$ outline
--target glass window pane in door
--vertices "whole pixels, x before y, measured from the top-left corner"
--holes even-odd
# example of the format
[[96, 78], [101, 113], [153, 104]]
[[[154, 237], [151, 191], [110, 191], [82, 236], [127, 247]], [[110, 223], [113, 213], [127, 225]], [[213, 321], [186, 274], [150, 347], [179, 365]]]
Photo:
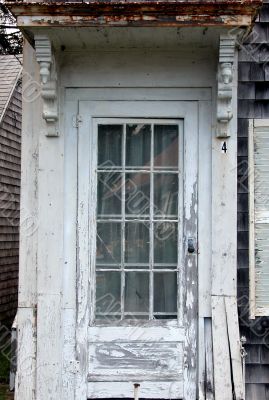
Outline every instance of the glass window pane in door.
[[125, 187], [125, 211], [126, 215], [149, 215], [150, 211], [150, 174], [148, 173], [136, 172], [138, 173], [130, 173], [126, 174]]
[[178, 174], [166, 173], [154, 173], [154, 212], [155, 216], [161, 217], [172, 216], [177, 217], [178, 213]]
[[177, 247], [178, 249], [177, 240], [177, 223], [169, 222], [158, 222], [154, 224], [154, 263], [177, 263], [178, 259], [178, 254]]
[[97, 205], [97, 209], [98, 215], [103, 217], [108, 216], [118, 216], [121, 214], [122, 194], [122, 178], [121, 174], [117, 172], [111, 171], [112, 172], [98, 173], [98, 182]]
[[154, 125], [154, 167], [161, 167], [165, 168], [170, 167], [178, 167], [178, 125], [172, 125], [166, 124], [168, 125]]
[[177, 273], [163, 273], [155, 272], [154, 275], [154, 312], [172, 313], [177, 311]]
[[143, 312], [147, 313], [149, 310], [149, 274], [142, 272], [127, 272], [125, 278], [125, 312], [132, 312], [136, 313], [139, 312]]
[[121, 223], [109, 222], [102, 223], [98, 222], [97, 225], [97, 239], [96, 262], [97, 265], [104, 264], [109, 264], [120, 268], [121, 262]]
[[120, 313], [121, 311], [120, 299], [121, 295], [121, 272], [96, 272], [96, 314], [101, 313], [109, 314], [114, 313]]
[[125, 226], [125, 263], [149, 263], [149, 228], [147, 222], [127, 222]]
[[126, 168], [133, 167], [145, 167], [150, 168], [150, 161], [151, 139], [151, 125], [145, 124], [127, 124], [126, 129]]
[[122, 165], [122, 143], [123, 129], [123, 125], [98, 125], [98, 166], [104, 168], [109, 168]]

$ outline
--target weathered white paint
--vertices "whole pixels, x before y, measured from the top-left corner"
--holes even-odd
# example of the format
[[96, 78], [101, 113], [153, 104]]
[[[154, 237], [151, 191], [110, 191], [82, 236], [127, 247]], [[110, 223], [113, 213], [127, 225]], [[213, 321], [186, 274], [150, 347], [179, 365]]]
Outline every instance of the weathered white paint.
[[[73, 50], [79, 37], [79, 30], [68, 30], [55, 33], [50, 29], [59, 66], [60, 106], [60, 138], [42, 138], [38, 149], [42, 151], [39, 176], [41, 185], [39, 218], [42, 224], [38, 240], [24, 241], [22, 251], [28, 260], [23, 266], [23, 290], [30, 295], [25, 307], [34, 307], [37, 291], [35, 286], [36, 250], [27, 251], [32, 247], [36, 249], [39, 244], [38, 257], [38, 309], [40, 307], [38, 345], [38, 360], [40, 371], [35, 369], [35, 327], [34, 310], [22, 310], [19, 325], [24, 328], [20, 338], [20, 361], [23, 354], [29, 354], [25, 344], [31, 343], [31, 366], [29, 380], [19, 362], [18, 382], [27, 382], [27, 387], [20, 386], [17, 395], [20, 400], [36, 399], [34, 392], [36, 370], [38, 376], [38, 400], [52, 398], [52, 391], [57, 398], [76, 399], [111, 397], [121, 388], [120, 397], [133, 397], [133, 382], [88, 382], [87, 313], [88, 262], [82, 247], [76, 249], [77, 177], [77, 163], [81, 171], [90, 164], [88, 147], [77, 152], [77, 130], [75, 123], [79, 102], [86, 104], [79, 131], [89, 132], [89, 121], [84, 119], [84, 114], [99, 117], [119, 117], [118, 109], [123, 110], [128, 118], [137, 118], [144, 114], [139, 109], [138, 102], [153, 103], [147, 110], [147, 116], [172, 118], [184, 117], [188, 122], [199, 111], [199, 119], [195, 123], [199, 130], [199, 142], [194, 150], [192, 163], [199, 162], [198, 191], [199, 201], [198, 208], [193, 207], [195, 200], [190, 196], [186, 196], [187, 214], [191, 224], [197, 216], [204, 222], [199, 226], [199, 252], [198, 257], [199, 271], [199, 310], [192, 307], [197, 300], [191, 289], [185, 299], [189, 308], [185, 318], [190, 318], [185, 346], [192, 346], [191, 351], [185, 354], [185, 381], [192, 381], [183, 388], [183, 382], [149, 382], [138, 391], [141, 398], [150, 392], [152, 398], [174, 398], [195, 399], [196, 393], [196, 324], [199, 312], [201, 327], [203, 318], [211, 316], [210, 298], [211, 286], [210, 272], [211, 260], [211, 225], [213, 237], [214, 260], [212, 265], [214, 293], [235, 293], [234, 225], [229, 220], [235, 221], [234, 177], [237, 171], [228, 174], [235, 158], [235, 138], [231, 137], [228, 142], [229, 154], [225, 159], [220, 151], [220, 141], [213, 138], [212, 182], [213, 186], [212, 204], [210, 200], [212, 191], [211, 176], [210, 135], [214, 136], [215, 125], [211, 126], [211, 91], [215, 94], [218, 34], [211, 31], [210, 41], [206, 33], [197, 32], [195, 44], [191, 47], [187, 32], [180, 31], [174, 37], [180, 37], [179, 42], [173, 41], [167, 46], [170, 30], [159, 31], [160, 46], [165, 43], [166, 49], [150, 49], [145, 38], [156, 40], [145, 31], [136, 44], [134, 30], [127, 38], [118, 31], [114, 38], [104, 30], [91, 36], [87, 30], [81, 30], [81, 43], [85, 42], [88, 52], [82, 47], [77, 51], [60, 51], [60, 45], [74, 42]], [[40, 124], [41, 108], [36, 101], [31, 105], [26, 119], [28, 126], [29, 140], [26, 144], [27, 152], [24, 157], [24, 165], [27, 177], [23, 187], [24, 196], [29, 196], [31, 210], [37, 210], [36, 189], [31, 182], [38, 180], [32, 171], [34, 179], [29, 179], [28, 170], [34, 171], [33, 164], [29, 165], [30, 156], [38, 154], [33, 150], [42, 131]], [[195, 292], [197, 283], [196, 256], [189, 255], [186, 262], [189, 286]], [[80, 192], [83, 202], [78, 204], [80, 211], [87, 210], [87, 189], [80, 174]], [[78, 227], [79, 236], [86, 247], [87, 223], [80, 215]], [[50, 206], [47, 198], [55, 184], [57, 190], [53, 196], [54, 214], [49, 212]], [[119, 36], [126, 42], [125, 49], [112, 48], [111, 43], [120, 43]], [[76, 276], [77, 255], [83, 274]], [[182, 111], [190, 110], [191, 104], [196, 104], [188, 119]], [[84, 289], [78, 293], [78, 302], [76, 306], [76, 283]], [[187, 221], [185, 227], [190, 235], [196, 224], [189, 226]], [[102, 46], [94, 42], [93, 37], [102, 37]], [[199, 359], [200, 363], [210, 365], [203, 354]], [[212, 217], [221, 222], [217, 229], [212, 222]], [[162, 101], [166, 103], [167, 114], [163, 113]], [[128, 48], [132, 42], [135, 48], [143, 46], [142, 50]], [[29, 60], [33, 57], [29, 48], [26, 52]], [[194, 183], [193, 167], [189, 178]], [[45, 325], [46, 321], [53, 325], [54, 330]], [[226, 206], [220, 203], [224, 194]], [[224, 257], [226, 249], [230, 249], [229, 255]], [[193, 187], [193, 192], [196, 196], [197, 188]], [[203, 42], [204, 49], [199, 45], [199, 41]], [[210, 203], [214, 211], [211, 216]], [[56, 227], [54, 219], [60, 221]], [[47, 184], [46, 179], [50, 179], [51, 184]], [[66, 174], [63, 179], [63, 166]], [[195, 214], [189, 213], [191, 207]], [[227, 276], [222, 273], [229, 270]], [[64, 113], [66, 118], [63, 125]]]
[[255, 288], [256, 284], [255, 279], [256, 274], [255, 271], [255, 201], [254, 178], [254, 122], [251, 118], [249, 121], [248, 148], [248, 201], [249, 223], [249, 308], [250, 306], [249, 315], [251, 319], [255, 318], [256, 311]]
[[178, 325], [177, 320], [172, 320], [168, 322], [170, 323], [161, 324], [161, 322], [152, 321], [143, 323], [140, 323], [138, 327], [135, 320], [133, 326], [128, 321], [125, 326], [112, 326], [107, 329], [107, 327], [101, 326], [95, 326], [91, 327], [89, 339], [94, 342], [101, 336], [102, 338], [102, 342], [110, 342], [112, 337], [116, 337], [118, 341], [126, 341], [126, 338], [133, 338], [133, 340], [152, 341], [154, 340], [159, 341], [173, 342], [176, 341], [184, 341], [184, 329]]
[[[20, 205], [20, 249], [18, 311], [17, 315], [18, 321], [18, 361], [16, 381], [16, 391], [15, 398], [18, 400], [24, 399], [35, 400], [36, 396], [36, 319], [37, 293], [37, 240], [38, 218], [38, 203], [37, 199], [38, 191], [38, 181], [37, 177], [38, 167], [38, 132], [40, 128], [40, 123], [39, 118], [41, 111], [41, 106], [40, 102], [37, 98], [35, 102], [24, 101], [23, 106], [22, 133], [23, 138], [21, 150], [22, 164], [21, 185], [22, 187]], [[38, 85], [32, 83], [38, 81], [38, 68], [34, 58], [34, 51], [26, 41], [24, 49], [24, 62], [23, 87], [30, 89], [34, 87], [38, 91]]]
[[[225, 295], [236, 296], [237, 279], [236, 281], [237, 273], [237, 119], [233, 117], [229, 124], [231, 135], [228, 139], [220, 139], [212, 137], [212, 189], [212, 228], [212, 295]], [[237, 103], [237, 62], [235, 57], [234, 70], [232, 106], [236, 117]], [[222, 150], [224, 142], [226, 143], [227, 151]]]
[[62, 134], [59, 138], [50, 138], [40, 133], [39, 138], [38, 193], [39, 219], [38, 236], [38, 263], [37, 292], [38, 296], [37, 329], [37, 398], [43, 398], [52, 399], [56, 396], [61, 398], [62, 342], [62, 332], [61, 328], [62, 308], [62, 283], [63, 261], [63, 218], [64, 214], [63, 210], [64, 160], [64, 138]]
[[212, 319], [210, 318], [205, 318], [204, 322], [205, 342], [205, 399], [208, 400], [214, 400], [215, 389], [214, 386], [214, 373], [213, 352], [213, 348], [212, 325]]
[[15, 390], [15, 400], [26, 399], [36, 400], [36, 329], [36, 311], [32, 308], [19, 308], [17, 316], [18, 318], [18, 331], [17, 336], [18, 340], [17, 361], [17, 368]]
[[[198, 247], [198, 278], [199, 300], [199, 318], [211, 317], [211, 298], [212, 264], [212, 227], [209, 221], [211, 221], [212, 207], [212, 140], [210, 135], [212, 123], [212, 108], [211, 101], [199, 101], [199, 115], [204, 117], [199, 119], [199, 165], [198, 169], [199, 173], [198, 182], [198, 198], [200, 206], [198, 208], [198, 236], [199, 240]], [[208, 135], [204, 133], [208, 131]]]
[[229, 340], [228, 336], [227, 325], [224, 296], [217, 296], [213, 295], [212, 298], [212, 326], [213, 348], [214, 374], [215, 400], [233, 400], [232, 387], [231, 372], [229, 348]]
[[61, 95], [62, 103], [64, 106], [62, 111], [65, 123], [65, 131], [64, 168], [65, 170], [64, 177], [64, 254], [63, 273], [62, 292], [63, 296], [62, 305], [63, 309], [62, 316], [63, 338], [63, 372], [62, 395], [65, 400], [73, 400], [75, 395], [75, 379], [78, 366], [76, 358], [75, 343], [76, 345], [76, 283], [76, 274], [77, 244], [77, 233], [76, 229], [77, 225], [77, 129], [74, 125], [74, 120], [77, 113], [78, 106], [76, 101], [65, 101], [64, 90]]
[[239, 326], [237, 306], [237, 297], [225, 297], [225, 305], [229, 343], [231, 362], [232, 373], [234, 396], [235, 394], [235, 400], [244, 400], [244, 386], [242, 368], [241, 346], [240, 339]]
[[[101, 19], [98, 17], [92, 18], [75, 15], [55, 15], [29, 16], [18, 16], [18, 24], [21, 28], [38, 27], [41, 25], [49, 28], [51, 27], [62, 27], [71, 26], [76, 27], [77, 25], [85, 27], [98, 27], [99, 29], [106, 26], [107, 24], [114, 27], [120, 27], [128, 25], [128, 21], [121, 21], [116, 18], [113, 23], [111, 18], [109, 24], [105, 19]], [[248, 27], [252, 24], [252, 17], [249, 15], [233, 15], [233, 18], [229, 15], [222, 15], [216, 18], [216, 25], [225, 25], [231, 28]], [[193, 24], [192, 12], [191, 15], [182, 14], [176, 15], [174, 22], [168, 21], [166, 22], [165, 18], [160, 18], [160, 21], [156, 21], [157, 25], [162, 25], [162, 27], [169, 27], [174, 26], [175, 28], [186, 27], [186, 26], [191, 27]], [[153, 23], [152, 17], [149, 15], [148, 17], [145, 16], [141, 22], [142, 27], [152, 27]], [[206, 22], [199, 25], [201, 25], [208, 28]]]
[[249, 168], [248, 172], [249, 192], [249, 232], [250, 230], [249, 243], [250, 271], [250, 298], [251, 304], [250, 315], [253, 319], [256, 316], [265, 316], [269, 315], [269, 298], [268, 294], [269, 276], [269, 259], [267, 247], [269, 215], [268, 198], [269, 193], [268, 186], [268, 173], [269, 169], [268, 156], [269, 130], [269, 120], [252, 120], [249, 127]]
[[52, 43], [47, 35], [41, 34], [43, 35], [35, 35], [35, 39], [36, 59], [39, 64], [40, 68], [40, 78], [42, 90], [41, 89], [41, 94], [43, 102], [43, 117], [46, 122], [46, 135], [52, 137], [57, 137], [59, 133], [57, 125], [58, 117], [58, 107], [57, 84], [57, 74], [56, 69], [55, 60], [52, 49]]
[[[184, 218], [185, 222], [183, 227], [184, 237], [184, 253], [187, 259], [183, 263], [186, 267], [185, 277], [181, 279], [182, 283], [181, 287], [183, 300], [187, 308], [183, 308], [184, 322], [178, 321], [184, 328], [184, 399], [196, 399], [196, 374], [197, 362], [196, 358], [197, 314], [197, 267], [196, 254], [187, 255], [187, 237], [192, 237], [197, 244], [197, 193], [198, 141], [198, 111], [197, 102], [155, 101], [130, 101], [80, 101], [79, 106], [79, 113], [81, 120], [79, 127], [79, 158], [80, 162], [79, 183], [79, 221], [90, 221], [90, 226], [94, 226], [95, 214], [95, 207], [88, 209], [88, 204], [95, 204], [95, 189], [90, 193], [90, 179], [89, 174], [91, 147], [89, 138], [93, 137], [91, 119], [97, 123], [94, 117], [106, 117], [109, 124], [109, 118], [157, 118], [184, 119], [184, 191], [185, 205]], [[88, 304], [85, 298], [89, 292], [88, 279], [94, 279], [94, 273], [89, 271], [88, 263], [85, 261], [79, 265], [80, 275], [84, 277], [83, 281], [79, 282], [79, 314], [84, 317], [78, 321], [79, 339], [79, 349], [83, 354], [83, 363], [91, 355], [89, 362], [96, 366], [96, 370], [89, 371], [80, 361], [80, 372], [81, 378], [77, 380], [76, 391], [82, 391], [82, 384], [88, 375], [92, 381], [100, 379], [107, 382], [111, 373], [115, 372], [116, 362], [111, 370], [106, 369], [106, 374], [100, 372], [101, 365], [98, 361], [99, 348], [105, 337], [110, 334], [110, 340], [120, 347], [125, 345], [121, 344], [120, 328], [114, 329], [115, 336], [111, 327], [93, 328], [88, 326], [92, 313], [93, 301]], [[92, 254], [90, 258], [91, 271], [93, 270], [95, 261], [95, 251], [91, 247], [91, 242], [95, 247], [95, 235], [91, 229], [84, 227], [78, 245], [82, 260], [86, 260], [88, 253]], [[140, 359], [146, 351], [148, 344], [158, 355], [160, 335], [164, 335], [161, 330], [161, 323], [155, 322], [156, 338], [155, 340], [152, 326], [151, 332], [152, 342], [146, 344], [140, 348]], [[151, 383], [141, 377], [148, 375], [146, 367], [143, 374], [143, 369], [132, 373], [143, 387], [145, 397], [151, 398]], [[136, 345], [136, 338], [132, 340], [132, 335], [129, 340], [125, 338], [126, 346], [132, 354]], [[121, 386], [114, 386], [115, 391], [110, 393], [111, 397], [121, 397]], [[179, 336], [171, 348], [175, 358], [179, 340]], [[166, 356], [163, 361], [168, 366], [171, 355], [167, 347]], [[170, 373], [166, 376], [167, 381], [177, 382], [174, 375]], [[164, 329], [173, 330], [173, 322], [167, 322]], [[121, 370], [121, 381], [128, 380], [128, 374], [123, 375]], [[152, 380], [159, 381], [160, 373], [152, 376]], [[90, 241], [85, 233], [86, 228], [93, 237]], [[97, 344], [88, 348], [88, 342]], [[144, 325], [143, 330], [151, 329]], [[167, 333], [175, 337], [175, 333]], [[183, 352], [182, 354], [181, 362], [183, 365]], [[93, 396], [100, 396], [96, 392]], [[79, 224], [79, 235], [81, 228]], [[93, 339], [91, 334], [93, 329]], [[188, 132], [192, 132], [191, 136]], [[89, 386], [93, 383], [89, 382]]]
[[[88, 377], [89, 385], [93, 382], [122, 382], [132, 380], [138, 382], [142, 388], [147, 385], [147, 381], [154, 382], [175, 382], [183, 380], [183, 343], [179, 343], [178, 340], [174, 342], [156, 341], [145, 341], [141, 340], [137, 341], [121, 341], [111, 338], [111, 342], [94, 342], [90, 338], [89, 347], [89, 356]], [[146, 397], [149, 397], [149, 393], [145, 393]]]
[[228, 400], [236, 399], [240, 400], [244, 400], [244, 388], [242, 364], [240, 339], [239, 332], [239, 325], [237, 307], [237, 300], [235, 296], [212, 296], [212, 323], [213, 345], [214, 373], [215, 399]]
[[229, 123], [233, 117], [232, 99], [233, 91], [232, 83], [233, 84], [233, 68], [235, 49], [236, 41], [236, 37], [230, 33], [227, 35], [220, 35], [219, 52], [218, 82], [217, 103], [217, 137], [222, 138], [227, 138], [231, 135]]
[[198, 321], [199, 322], [198, 327], [198, 350], [199, 348], [198, 357], [198, 399], [201, 400], [205, 400], [205, 384], [206, 374], [205, 370], [206, 366], [205, 361], [205, 332], [204, 327], [205, 319], [203, 318], [199, 318]]
[[[95, 382], [88, 386], [88, 390], [87, 394], [89, 399], [102, 398], [115, 398], [114, 393], [119, 393], [116, 398], [133, 398], [134, 392], [134, 385], [137, 381], [131, 381], [129, 382]], [[149, 382], [145, 385], [140, 386], [139, 390], [139, 394], [141, 398], [146, 398], [150, 391], [152, 399], [177, 399], [183, 396], [183, 381], [179, 382]]]

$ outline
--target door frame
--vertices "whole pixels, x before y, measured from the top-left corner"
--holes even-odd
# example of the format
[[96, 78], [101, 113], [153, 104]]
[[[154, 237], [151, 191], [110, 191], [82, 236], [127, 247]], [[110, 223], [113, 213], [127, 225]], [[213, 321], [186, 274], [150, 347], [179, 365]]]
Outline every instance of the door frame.
[[[211, 223], [210, 202], [211, 192], [210, 179], [211, 163], [212, 115], [211, 90], [206, 88], [193, 89], [189, 90], [185, 88], [133, 88], [89, 89], [84, 88], [78, 89], [70, 88], [65, 91], [66, 107], [65, 123], [66, 127], [65, 138], [65, 193], [73, 192], [65, 200], [65, 247], [66, 273], [63, 285], [64, 310], [63, 319], [64, 333], [69, 337], [69, 346], [64, 346], [64, 376], [68, 386], [73, 379], [75, 388], [75, 398], [87, 399], [87, 364], [86, 360], [87, 352], [87, 346], [85, 342], [87, 327], [86, 297], [80, 292], [80, 298], [75, 299], [75, 294], [74, 280], [85, 291], [83, 284], [87, 279], [83, 270], [77, 276], [75, 262], [77, 257], [78, 265], [83, 262], [80, 254], [74, 255], [75, 251], [70, 244], [76, 242], [73, 226], [77, 222], [73, 212], [77, 202], [77, 196], [74, 192], [77, 185], [77, 169], [83, 154], [78, 157], [76, 148], [79, 142], [75, 120], [80, 120], [79, 127], [81, 132], [89, 129], [89, 120], [82, 115], [83, 108], [79, 109], [79, 118], [76, 118], [78, 114], [78, 101], [82, 100], [83, 105], [87, 103], [87, 114], [100, 118], [109, 116], [123, 118], [142, 117], [134, 112], [135, 107], [131, 107], [127, 115], [113, 114], [113, 103], [121, 100], [124, 106], [131, 101], [153, 101], [156, 106], [157, 102], [168, 101], [177, 105], [176, 111], [163, 115], [154, 115], [153, 111], [151, 117], [177, 119], [192, 119], [196, 111], [197, 118], [195, 122], [197, 137], [203, 134], [203, 140], [197, 144], [196, 161], [199, 158], [199, 173], [202, 177], [194, 188], [197, 194], [197, 187], [210, 189], [200, 191], [199, 204], [203, 203], [203, 212], [197, 211], [202, 228], [198, 226], [199, 232], [206, 233], [200, 236], [200, 242], [204, 247], [203, 258], [199, 260], [200, 267], [208, 266], [203, 271], [203, 275], [210, 275], [211, 255]], [[195, 350], [192, 354], [186, 350], [185, 367], [185, 383], [188, 379], [189, 384], [184, 386], [184, 399], [195, 399], [197, 386], [195, 368], [187, 369], [188, 363], [192, 364]], [[206, 299], [210, 289], [204, 285], [199, 288], [199, 298], [204, 298], [201, 308], [199, 300], [199, 316], [208, 315], [210, 303]], [[197, 317], [198, 310], [191, 309], [191, 292], [187, 296], [188, 303], [187, 320], [192, 312]], [[187, 341], [193, 343], [191, 336], [192, 328], [190, 325]], [[80, 196], [85, 196], [87, 188], [81, 187]], [[83, 236], [83, 226], [79, 225], [79, 231]], [[198, 151], [204, 156], [202, 161], [198, 156]], [[208, 281], [198, 276], [199, 281]], [[70, 368], [70, 359], [74, 360]], [[188, 199], [190, 206], [193, 199]], [[199, 382], [201, 368], [199, 365]], [[74, 320], [78, 314], [78, 321]], [[69, 333], [72, 326], [72, 335]], [[70, 346], [73, 342], [73, 351]]]

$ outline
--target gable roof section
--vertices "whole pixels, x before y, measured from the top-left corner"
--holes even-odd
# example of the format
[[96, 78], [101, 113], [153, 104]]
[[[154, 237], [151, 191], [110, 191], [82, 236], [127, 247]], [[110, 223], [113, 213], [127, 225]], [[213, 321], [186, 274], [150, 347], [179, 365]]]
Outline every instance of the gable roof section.
[[19, 60], [15, 56], [11, 55], [0, 55], [0, 122], [1, 122], [9, 103], [9, 101], [12, 95], [22, 71], [22, 67]]

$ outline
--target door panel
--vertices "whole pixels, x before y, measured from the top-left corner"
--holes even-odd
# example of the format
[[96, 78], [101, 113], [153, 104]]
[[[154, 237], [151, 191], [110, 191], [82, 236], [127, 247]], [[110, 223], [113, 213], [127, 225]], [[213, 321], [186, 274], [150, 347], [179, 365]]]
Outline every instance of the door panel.
[[[183, 113], [174, 114], [178, 119], [166, 118], [170, 102], [162, 102], [161, 119], [149, 113], [153, 102], [138, 102], [142, 118], [129, 118], [119, 106], [119, 117], [89, 118], [89, 131], [80, 132], [81, 144], [86, 133], [89, 152], [88, 177], [84, 170], [84, 188], [88, 180], [89, 211], [84, 214], [84, 218], [89, 218], [88, 233], [89, 240], [88, 245], [89, 261], [88, 268], [90, 296], [86, 307], [88, 324], [82, 331], [86, 333], [87, 363], [87, 398], [123, 398], [133, 397], [134, 384], [139, 383], [139, 396], [145, 398], [173, 398], [196, 399], [196, 350], [197, 314], [188, 310], [197, 300], [197, 282], [188, 282], [188, 268], [196, 271], [197, 265], [196, 254], [188, 255], [187, 244], [190, 239], [196, 243], [197, 231], [196, 213], [197, 209], [196, 185], [197, 173], [197, 125], [190, 120], [192, 105]], [[197, 121], [197, 114], [192, 114], [193, 121]], [[192, 132], [185, 128], [194, 127]], [[187, 353], [191, 347], [193, 354]]]
[[[150, 392], [150, 399], [182, 399], [184, 396], [184, 392], [183, 379], [179, 381], [170, 382], [150, 381], [144, 381], [143, 385], [139, 387], [139, 395], [141, 399], [148, 398]], [[113, 382], [94, 382], [88, 385], [87, 392], [87, 398], [106, 399], [114, 398], [113, 394], [116, 393], [118, 394], [118, 398], [126, 398], [130, 399], [134, 398], [134, 386], [133, 382], [128, 382], [117, 381]]]

